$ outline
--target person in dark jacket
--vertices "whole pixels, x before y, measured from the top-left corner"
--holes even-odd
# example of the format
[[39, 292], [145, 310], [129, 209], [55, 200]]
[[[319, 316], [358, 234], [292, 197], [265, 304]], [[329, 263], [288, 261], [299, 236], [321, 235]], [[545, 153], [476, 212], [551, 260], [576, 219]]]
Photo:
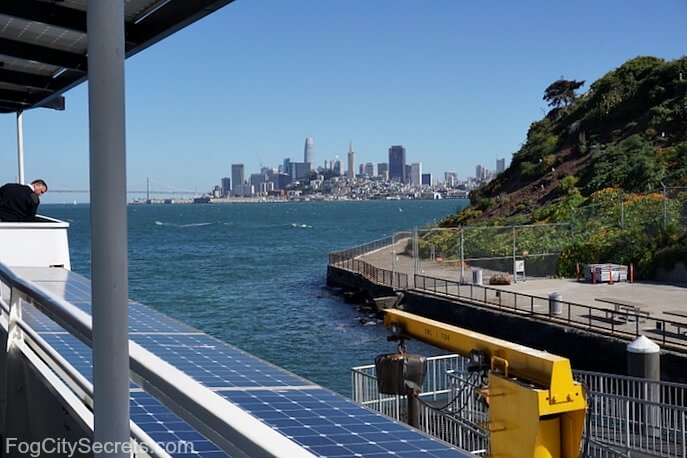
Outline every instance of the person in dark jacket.
[[48, 187], [45, 181], [41, 179], [36, 179], [30, 185], [26, 185], [15, 183], [9, 183], [0, 187], [0, 221], [7, 222], [31, 222], [35, 220], [36, 213], [40, 202], [39, 196], [47, 192]]

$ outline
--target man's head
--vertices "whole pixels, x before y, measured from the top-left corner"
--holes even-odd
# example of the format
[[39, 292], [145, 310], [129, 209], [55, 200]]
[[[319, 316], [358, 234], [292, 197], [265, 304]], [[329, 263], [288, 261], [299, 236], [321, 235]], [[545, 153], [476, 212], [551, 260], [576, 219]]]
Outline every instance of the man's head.
[[36, 195], [40, 196], [48, 191], [48, 187], [45, 181], [41, 179], [38, 179], [33, 181], [32, 180], [31, 184]]

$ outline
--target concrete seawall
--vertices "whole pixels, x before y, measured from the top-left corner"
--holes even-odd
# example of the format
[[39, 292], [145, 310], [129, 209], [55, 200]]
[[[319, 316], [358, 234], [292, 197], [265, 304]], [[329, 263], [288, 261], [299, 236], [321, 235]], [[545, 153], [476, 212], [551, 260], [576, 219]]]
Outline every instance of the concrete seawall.
[[[625, 340], [605, 334], [587, 331], [565, 325], [538, 320], [534, 317], [522, 316], [491, 308], [410, 289], [405, 291], [402, 306], [407, 311], [422, 316], [462, 327], [524, 345], [540, 349], [569, 358], [574, 368], [609, 373], [626, 374], [626, 348], [629, 342]], [[363, 293], [370, 297], [388, 296], [395, 293], [392, 288], [378, 284], [355, 272], [329, 265], [327, 271], [327, 285], [358, 293]], [[664, 350], [661, 355], [661, 374], [662, 380], [687, 383], [687, 354]], [[408, 346], [412, 348], [412, 340]]]

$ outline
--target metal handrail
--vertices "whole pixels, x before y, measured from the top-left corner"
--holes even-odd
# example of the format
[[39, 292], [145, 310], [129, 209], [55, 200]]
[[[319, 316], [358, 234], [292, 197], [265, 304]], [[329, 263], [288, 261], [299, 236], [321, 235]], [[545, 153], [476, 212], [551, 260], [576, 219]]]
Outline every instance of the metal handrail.
[[[313, 457], [314, 455], [203, 385], [134, 342], [129, 340], [130, 372], [133, 380], [155, 396], [165, 405], [228, 453], [260, 457]], [[64, 300], [16, 275], [9, 267], [0, 262], [0, 279], [13, 291], [20, 292], [31, 300], [31, 304], [78, 339], [90, 347], [92, 340], [91, 316]], [[24, 331], [28, 326], [20, 320], [16, 320]], [[83, 380], [74, 383], [83, 385]]]
[[[63, 381], [74, 384], [70, 388], [75, 391], [84, 404], [91, 410], [93, 406], [93, 385], [63, 357], [24, 321], [19, 319], [15, 322], [21, 329], [24, 334], [29, 337], [29, 345], [35, 345], [34, 351], [40, 354], [44, 360], [48, 360], [54, 363], [60, 371]], [[132, 420], [130, 420], [131, 436], [139, 443], [145, 444], [148, 448], [147, 453], [153, 456], [165, 458], [170, 456], [163, 448]]]
[[[687, 454], [687, 384], [643, 379], [636, 377], [575, 370], [574, 375], [576, 380], [584, 382], [589, 400], [589, 420], [584, 434], [589, 444], [605, 454], [592, 456], [611, 456], [607, 453], [617, 447], [626, 451], [644, 451], [656, 456], [684, 458]], [[426, 432], [463, 448], [474, 449], [474, 445], [489, 444], [481, 429], [488, 414], [486, 404], [476, 402], [476, 398], [468, 393], [458, 396], [465, 387], [465, 359], [458, 355], [426, 358], [430, 366], [439, 359], [452, 358], [457, 360], [450, 365], [457, 368], [443, 373], [427, 372], [424, 387], [440, 384], [449, 389], [450, 408], [444, 412], [426, 413], [434, 416], [431, 421], [421, 423], [420, 428]], [[386, 414], [402, 421], [404, 413], [402, 397], [381, 394], [378, 390], [374, 364], [352, 368], [352, 398], [355, 402]], [[441, 379], [437, 382], [430, 380], [437, 377]]]
[[[643, 320], [650, 320], [656, 324], [656, 329], [663, 330], [660, 341], [664, 347], [684, 349], [684, 345], [674, 341], [668, 340], [667, 329], [683, 329], [687, 327], [687, 323], [663, 318], [648, 317], [640, 312], [622, 311], [559, 300], [561, 307], [561, 314], [552, 314], [548, 311], [544, 312], [535, 311], [535, 305], [549, 305], [549, 298], [490, 287], [423, 275], [415, 273], [414, 278], [415, 289], [464, 300], [469, 300], [475, 303], [517, 313], [535, 316], [540, 319], [555, 323], [562, 323], [584, 329], [609, 332], [613, 335], [632, 337], [638, 337], [643, 333], [639, 323]], [[624, 329], [617, 325], [613, 317], [622, 317], [626, 323], [634, 321], [635, 325], [631, 331]], [[512, 304], [504, 302], [504, 297], [513, 297]], [[575, 319], [575, 317], [586, 317], [586, 319]], [[612, 319], [607, 319], [610, 313]], [[606, 325], [600, 324], [609, 321]], [[603, 319], [600, 323], [597, 319]]]
[[329, 266], [345, 269], [357, 273], [370, 280], [386, 286], [390, 286], [396, 288], [404, 289], [408, 288], [408, 274], [381, 268], [360, 259], [346, 258], [338, 258], [338, 255], [330, 254]]

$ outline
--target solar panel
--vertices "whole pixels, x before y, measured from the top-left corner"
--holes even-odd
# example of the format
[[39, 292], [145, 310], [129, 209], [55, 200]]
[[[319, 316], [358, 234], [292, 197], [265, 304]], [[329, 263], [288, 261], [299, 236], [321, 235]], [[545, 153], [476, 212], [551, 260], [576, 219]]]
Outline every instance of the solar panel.
[[[185, 456], [188, 451], [188, 456], [208, 458], [226, 457], [227, 455], [213, 443], [166, 407], [132, 382], [130, 386], [130, 418], [155, 441], [167, 450], [174, 450], [178, 452], [172, 455], [176, 457]], [[80, 373], [92, 383], [92, 364], [91, 349], [74, 337], [67, 333], [47, 333], [40, 335]]]
[[232, 401], [290, 439], [317, 455], [333, 457], [342, 456], [387, 457], [391, 456], [418, 457], [472, 456], [466, 452], [461, 452], [448, 444], [439, 441], [396, 421], [366, 409], [341, 396], [323, 388], [297, 390], [265, 390], [217, 391], [220, 395]]
[[[176, 320], [136, 302], [129, 302], [130, 339], [259, 419], [266, 424], [318, 456], [339, 457], [347, 456], [372, 457], [454, 457], [471, 455], [396, 421], [360, 406], [341, 396]], [[174, 456], [214, 457], [225, 456], [215, 445], [132, 382], [131, 387], [131, 418], [157, 442], [178, 444], [182, 441], [193, 441], [194, 454], [175, 453]], [[25, 320], [52, 346], [84, 376], [92, 381], [92, 350], [27, 304], [23, 309]], [[48, 278], [36, 270], [29, 273], [42, 286], [90, 313], [90, 282], [77, 274], [48, 274], [56, 278]]]
[[131, 335], [131, 339], [164, 360], [175, 366], [201, 383], [211, 388], [226, 387], [273, 387], [296, 386], [315, 386], [310, 382], [283, 369], [268, 363], [248, 353], [215, 338], [204, 334], [186, 335], [156, 335]]
[[51, 320], [33, 306], [26, 303], [22, 305], [22, 319], [35, 331], [39, 333], [50, 332], [66, 332], [61, 326]]
[[151, 396], [143, 391], [132, 391], [130, 395], [130, 413], [131, 419], [164, 449], [176, 457], [187, 456], [191, 457], [216, 458], [229, 456], [184, 421]]

